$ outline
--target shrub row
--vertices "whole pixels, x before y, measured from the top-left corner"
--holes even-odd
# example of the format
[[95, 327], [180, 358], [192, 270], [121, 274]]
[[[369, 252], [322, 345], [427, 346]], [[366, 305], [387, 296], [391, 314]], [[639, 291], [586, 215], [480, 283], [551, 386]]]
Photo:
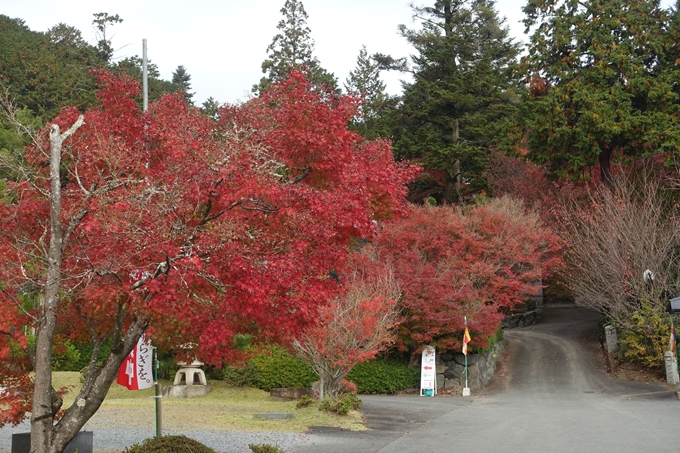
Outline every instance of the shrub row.
[[347, 376], [348, 380], [356, 384], [358, 393], [369, 394], [389, 394], [394, 393], [419, 386], [420, 374], [420, 367], [408, 367], [408, 360], [404, 358], [392, 357], [394, 358], [381, 358], [358, 364], [353, 368]]
[[312, 383], [318, 378], [312, 367], [307, 363], [289, 353], [279, 346], [271, 346], [244, 364], [225, 366], [223, 374], [224, 381], [233, 386], [248, 386], [257, 388], [267, 391], [276, 388], [311, 387]]
[[[224, 368], [223, 377], [228, 384], [234, 386], [247, 386], [259, 388], [266, 391], [276, 388], [310, 387], [318, 378], [312, 367], [307, 363], [277, 346], [272, 346], [256, 356], [246, 363]], [[347, 380], [355, 384], [359, 393], [370, 394], [386, 394], [398, 392], [419, 386], [420, 371], [418, 367], [408, 368], [408, 357], [395, 357], [378, 359], [359, 364], [347, 375]]]

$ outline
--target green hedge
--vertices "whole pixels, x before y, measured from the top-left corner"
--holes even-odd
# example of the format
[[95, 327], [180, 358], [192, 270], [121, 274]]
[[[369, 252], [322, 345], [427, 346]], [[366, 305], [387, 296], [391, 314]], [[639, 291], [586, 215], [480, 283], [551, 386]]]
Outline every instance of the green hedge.
[[224, 368], [223, 378], [226, 382], [234, 386], [251, 386], [267, 391], [276, 388], [310, 387], [318, 378], [311, 365], [292, 355], [279, 346], [270, 346], [265, 351], [251, 359], [247, 364], [239, 366], [228, 366]]
[[382, 358], [358, 364], [351, 370], [346, 379], [356, 384], [358, 393], [369, 394], [387, 394], [394, 393], [419, 386], [420, 376], [420, 368], [416, 367], [408, 368], [408, 358]]

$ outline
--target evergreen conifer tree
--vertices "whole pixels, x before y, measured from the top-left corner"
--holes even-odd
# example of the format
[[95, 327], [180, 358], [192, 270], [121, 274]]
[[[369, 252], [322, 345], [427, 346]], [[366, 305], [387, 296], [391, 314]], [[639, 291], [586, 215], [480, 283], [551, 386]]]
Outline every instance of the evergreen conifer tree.
[[356, 67], [351, 71], [344, 84], [345, 89], [349, 94], [361, 97], [362, 103], [359, 116], [353, 123], [353, 128], [366, 138], [373, 139], [386, 134], [382, 127], [382, 119], [388, 109], [394, 102], [386, 92], [386, 85], [380, 78], [381, 67], [373, 58], [369, 56], [365, 44], [358, 54]]
[[509, 36], [508, 29], [498, 15], [491, 0], [436, 0], [432, 6], [414, 8], [414, 17], [421, 20], [422, 29], [412, 30], [401, 24], [400, 33], [414, 46], [417, 53], [411, 57], [414, 81], [406, 86], [394, 133], [394, 147], [397, 157], [418, 159], [424, 167], [444, 172], [446, 185], [438, 196], [448, 203], [457, 203], [469, 196], [486, 188], [485, 172], [491, 148], [500, 140], [503, 127], [517, 111], [518, 86], [513, 73], [519, 48]]
[[191, 87], [191, 82], [190, 84], [191, 76], [186, 70], [184, 66], [180, 65], [172, 74], [172, 79], [171, 84], [175, 87], [176, 91], [182, 91], [187, 102], [191, 104], [194, 93], [190, 93]]
[[303, 4], [298, 0], [286, 0], [281, 12], [284, 17], [277, 26], [279, 33], [274, 36], [271, 44], [267, 47], [268, 57], [262, 64], [262, 71], [265, 75], [258, 84], [253, 86], [253, 92], [260, 94], [268, 88], [272, 83], [285, 79], [292, 69], [297, 69], [307, 74], [311, 81], [317, 86], [328, 85], [336, 90], [337, 82], [335, 76], [321, 67], [317, 58], [313, 55], [315, 43], [311, 36], [311, 31], [307, 24], [308, 15], [305, 10]]
[[524, 9], [526, 30], [534, 30], [524, 65], [531, 87], [524, 115], [531, 157], [540, 162], [548, 162], [557, 175], [577, 179], [589, 179], [591, 169], [599, 169], [599, 178], [607, 184], [611, 180], [611, 163], [651, 157], [664, 153], [670, 158], [680, 150], [678, 70], [677, 63], [680, 53], [677, 43], [680, 36], [676, 22], [659, 4], [659, 0], [606, 0], [574, 2], [563, 0], [531, 0]]

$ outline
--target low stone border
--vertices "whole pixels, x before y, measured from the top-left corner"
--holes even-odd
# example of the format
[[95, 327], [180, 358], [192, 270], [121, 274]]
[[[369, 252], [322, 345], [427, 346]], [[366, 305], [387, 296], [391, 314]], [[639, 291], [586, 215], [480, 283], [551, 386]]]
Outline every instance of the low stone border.
[[505, 329], [510, 328], [524, 327], [525, 326], [532, 325], [541, 320], [542, 316], [542, 309], [538, 308], [538, 309], [524, 313], [520, 313], [512, 315], [507, 315], [502, 322], [501, 327]]

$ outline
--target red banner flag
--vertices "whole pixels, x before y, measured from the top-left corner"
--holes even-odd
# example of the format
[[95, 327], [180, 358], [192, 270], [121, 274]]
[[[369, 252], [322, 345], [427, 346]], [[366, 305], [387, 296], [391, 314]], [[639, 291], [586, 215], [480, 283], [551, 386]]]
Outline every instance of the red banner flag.
[[153, 385], [153, 376], [152, 349], [150, 340], [146, 340], [145, 336], [142, 336], [136, 345], [120, 366], [117, 380], [118, 384], [125, 386], [130, 390], [137, 390], [149, 388]]

